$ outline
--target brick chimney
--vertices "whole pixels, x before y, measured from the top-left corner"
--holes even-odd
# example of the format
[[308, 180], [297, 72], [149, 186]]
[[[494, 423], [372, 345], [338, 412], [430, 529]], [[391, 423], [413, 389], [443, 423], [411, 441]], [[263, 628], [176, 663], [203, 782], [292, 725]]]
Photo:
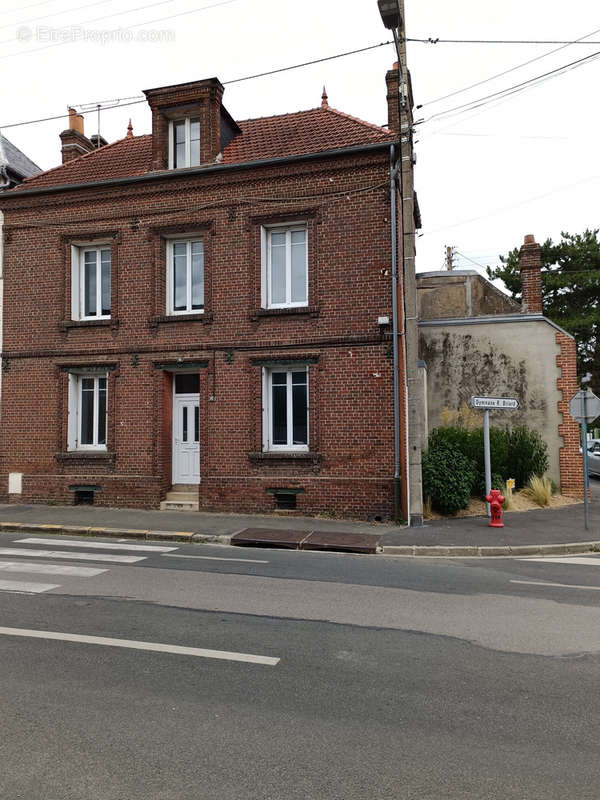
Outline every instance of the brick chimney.
[[95, 149], [94, 143], [84, 135], [84, 123], [83, 116], [77, 113], [75, 109], [69, 107], [69, 128], [65, 130], [60, 134], [62, 159], [63, 164]]
[[542, 303], [541, 256], [541, 246], [535, 242], [534, 236], [530, 234], [525, 236], [524, 243], [521, 247], [519, 253], [520, 272], [522, 291], [522, 313], [543, 313]]
[[399, 111], [399, 91], [398, 68], [398, 62], [395, 62], [391, 70], [386, 73], [387, 98], [388, 114], [388, 126], [390, 130], [398, 132], [400, 130]]

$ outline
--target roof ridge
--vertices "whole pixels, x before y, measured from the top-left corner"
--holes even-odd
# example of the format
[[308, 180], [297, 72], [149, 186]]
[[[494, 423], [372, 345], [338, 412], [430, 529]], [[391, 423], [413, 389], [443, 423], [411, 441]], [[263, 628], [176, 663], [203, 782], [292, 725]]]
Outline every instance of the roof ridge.
[[92, 157], [101, 152], [105, 152], [116, 145], [123, 142], [152, 136], [152, 134], [141, 134], [137, 136], [128, 137], [126, 136], [116, 140], [115, 141], [94, 149], [76, 158], [58, 165], [54, 167], [31, 176], [24, 179], [21, 185], [32, 182], [36, 179], [62, 169], [76, 161], [80, 162], [87, 158]]
[[329, 106], [319, 109], [325, 112], [330, 112], [351, 120], [382, 133], [389, 134], [393, 133], [386, 127], [380, 126], [344, 112]]
[[388, 128], [377, 125], [329, 106], [321, 106], [313, 108], [293, 112], [287, 112], [283, 114], [278, 114], [254, 118], [250, 118], [243, 120], [236, 120], [239, 126], [245, 123], [265, 121], [287, 117], [296, 117], [302, 115], [316, 112], [321, 113], [325, 113], [329, 112], [345, 118], [376, 131], [380, 133], [389, 134], [393, 133]]
[[247, 122], [251, 122], [268, 120], [285, 117], [295, 116], [321, 110], [320, 107], [314, 107], [316, 108], [306, 109], [294, 112], [286, 112], [282, 114], [276, 114], [265, 116], [253, 118], [249, 118], [242, 120], [236, 120], [237, 124], [240, 125]]

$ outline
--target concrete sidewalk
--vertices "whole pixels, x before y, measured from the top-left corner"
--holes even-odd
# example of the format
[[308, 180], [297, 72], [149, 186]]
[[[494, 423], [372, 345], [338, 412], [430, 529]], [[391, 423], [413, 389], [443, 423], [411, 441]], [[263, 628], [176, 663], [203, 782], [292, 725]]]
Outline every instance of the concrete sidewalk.
[[507, 512], [504, 516], [505, 528], [492, 530], [483, 516], [427, 522], [420, 528], [409, 528], [385, 524], [281, 515], [255, 515], [172, 512], [107, 508], [88, 506], [0, 505], [0, 530], [29, 532], [141, 538], [229, 544], [233, 535], [248, 528], [307, 532], [369, 534], [378, 540], [379, 550], [389, 555], [448, 556], [504, 556], [513, 554], [582, 552], [600, 547], [600, 483], [593, 487], [589, 529], [585, 531], [583, 521], [583, 504], [579, 503], [561, 508], [523, 512]]

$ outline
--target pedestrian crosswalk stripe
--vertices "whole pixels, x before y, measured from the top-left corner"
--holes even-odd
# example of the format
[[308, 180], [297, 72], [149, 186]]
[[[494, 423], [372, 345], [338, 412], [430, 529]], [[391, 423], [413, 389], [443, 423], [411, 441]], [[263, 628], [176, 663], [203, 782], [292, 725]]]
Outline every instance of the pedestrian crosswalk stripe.
[[593, 556], [550, 556], [548, 557], [534, 557], [519, 559], [517, 560], [536, 562], [581, 565], [593, 566], [597, 567], [600, 566], [600, 559]]
[[28, 582], [12, 581], [0, 580], [0, 591], [6, 591], [34, 593], [40, 593], [48, 591], [52, 589], [59, 588], [59, 585], [42, 583]]
[[85, 560], [126, 564], [130, 564], [145, 560], [146, 556], [121, 555], [102, 553], [96, 554], [90, 553], [70, 552], [66, 552], [47, 550], [39, 550], [20, 548], [0, 548], [0, 556], [22, 556], [38, 558], [53, 558], [71, 560]]
[[99, 645], [161, 653], [165, 653], [263, 665], [275, 666], [280, 662], [280, 658], [235, 652], [141, 641], [47, 631], [0, 627], [0, 635], [15, 636], [21, 637]]
[[29, 537], [27, 538], [16, 540], [16, 542], [22, 544], [26, 543], [31, 544], [43, 544], [47, 545], [51, 543], [54, 546], [98, 549], [125, 550], [141, 552], [153, 552], [162, 553], [171, 552], [177, 549], [177, 547], [150, 545], [128, 544], [123, 544], [116, 542], [107, 542], [87, 541], [64, 539], [58, 539], [53, 536], [51, 540], [46, 538]]
[[0, 561], [0, 571], [10, 572], [47, 574], [74, 577], [93, 577], [107, 572], [107, 569], [88, 567], [84, 567], [61, 564], [9, 561]]

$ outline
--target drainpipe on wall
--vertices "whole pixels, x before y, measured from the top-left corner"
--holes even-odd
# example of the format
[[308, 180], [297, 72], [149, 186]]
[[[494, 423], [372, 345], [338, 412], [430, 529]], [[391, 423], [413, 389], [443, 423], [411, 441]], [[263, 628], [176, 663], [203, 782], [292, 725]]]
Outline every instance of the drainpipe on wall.
[[[395, 156], [395, 146], [393, 143], [390, 147], [390, 206], [391, 228], [391, 261], [392, 283], [392, 325], [393, 347], [393, 394], [394, 428], [394, 476], [393, 480], [394, 494], [394, 521], [399, 523], [401, 511], [400, 458], [400, 418], [399, 395], [399, 358], [398, 343], [399, 339], [398, 322], [398, 287], [397, 250], [396, 183], [398, 167]], [[402, 166], [400, 161], [400, 170]]]
[[[3, 243], [4, 239], [3, 228], [4, 216], [2, 211], [0, 209], [0, 353], [2, 352], [3, 342]], [[1, 400], [2, 378], [2, 359], [0, 356], [0, 398]]]

